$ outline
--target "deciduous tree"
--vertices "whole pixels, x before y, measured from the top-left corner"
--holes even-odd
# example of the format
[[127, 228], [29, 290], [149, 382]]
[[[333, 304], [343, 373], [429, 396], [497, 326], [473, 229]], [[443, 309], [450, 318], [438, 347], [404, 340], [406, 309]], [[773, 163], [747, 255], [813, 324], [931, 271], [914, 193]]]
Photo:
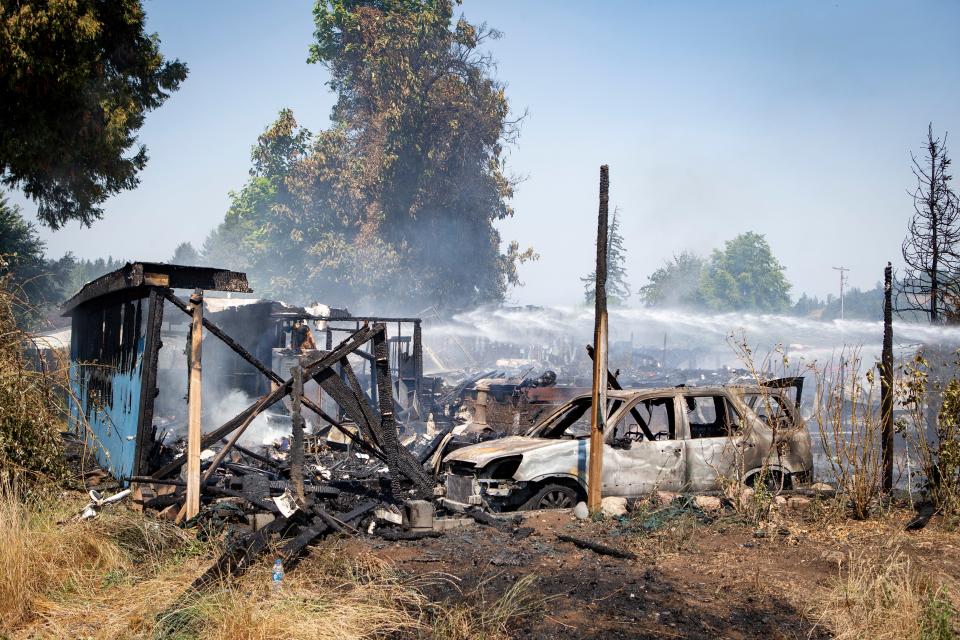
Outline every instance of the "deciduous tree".
[[775, 257], [764, 236], [754, 232], [746, 232], [725, 243], [724, 249], [714, 250], [702, 276], [700, 291], [707, 306], [718, 311], [744, 311], [781, 312], [790, 306], [789, 292], [791, 287], [785, 276], [784, 269]]
[[319, 1], [315, 7], [316, 34], [309, 61], [326, 65], [337, 99], [330, 128], [313, 135], [299, 127], [288, 111], [261, 137], [255, 150], [253, 175], [242, 191], [235, 196], [220, 236], [240, 231], [245, 247], [252, 249], [251, 275], [268, 293], [294, 299], [323, 299], [333, 304], [388, 303], [415, 312], [432, 303], [451, 310], [503, 298], [508, 285], [518, 283], [516, 263], [533, 255], [510, 242], [503, 251], [495, 223], [514, 214], [509, 204], [515, 184], [504, 169], [504, 146], [515, 139], [518, 124], [511, 119], [503, 85], [495, 79], [493, 61], [481, 48], [498, 32], [454, 19], [451, 0]]
[[639, 289], [638, 295], [646, 306], [701, 307], [705, 304], [700, 291], [702, 273], [705, 265], [703, 258], [691, 252], [685, 251], [675, 255], [648, 277], [648, 283]]

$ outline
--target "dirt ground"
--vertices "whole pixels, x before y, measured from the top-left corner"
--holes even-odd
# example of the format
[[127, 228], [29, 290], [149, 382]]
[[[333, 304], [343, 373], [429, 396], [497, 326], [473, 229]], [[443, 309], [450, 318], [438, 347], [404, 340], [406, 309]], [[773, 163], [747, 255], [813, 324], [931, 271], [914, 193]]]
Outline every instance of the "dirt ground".
[[[829, 625], [819, 622], [817, 603], [852, 557], [862, 554], [889, 554], [897, 548], [928, 570], [960, 577], [959, 534], [943, 531], [936, 519], [923, 531], [905, 532], [902, 527], [914, 514], [904, 506], [872, 521], [856, 522], [828, 512], [816, 501], [800, 510], [782, 508], [761, 526], [731, 510], [709, 513], [694, 509], [643, 510], [624, 516], [596, 521], [578, 521], [569, 511], [535, 512], [506, 527], [473, 526], [447, 532], [445, 536], [414, 541], [352, 540], [347, 547], [358, 553], [373, 551], [412, 576], [432, 572], [449, 576], [458, 587], [439, 581], [430, 596], [437, 599], [496, 598], [525, 574], [536, 574], [539, 592], [547, 599], [544, 612], [515, 631], [516, 638], [830, 638]], [[556, 539], [561, 532], [636, 553], [633, 561], [598, 554]]]

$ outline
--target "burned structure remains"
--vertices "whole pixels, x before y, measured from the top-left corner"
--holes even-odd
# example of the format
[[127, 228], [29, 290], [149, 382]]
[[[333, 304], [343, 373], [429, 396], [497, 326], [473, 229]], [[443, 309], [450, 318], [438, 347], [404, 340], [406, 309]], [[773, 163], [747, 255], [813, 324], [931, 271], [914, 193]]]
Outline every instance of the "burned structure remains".
[[[449, 385], [424, 373], [424, 356], [439, 365], [439, 356], [424, 344], [421, 318], [358, 316], [317, 303], [302, 307], [253, 297], [245, 275], [228, 270], [135, 262], [91, 282], [64, 305], [72, 324], [70, 359], [71, 427], [82, 436], [100, 465], [132, 492], [139, 504], [178, 521], [236, 527], [241, 532], [197, 586], [242, 570], [279, 534], [284, 563], [295, 563], [308, 543], [329, 532], [377, 531], [386, 537], [432, 535], [462, 518], [502, 527], [489, 512], [570, 506], [585, 496], [587, 441], [582, 422], [591, 402], [583, 374], [595, 354], [589, 346], [577, 362], [564, 352], [559, 374], [529, 358], [445, 372], [459, 382]], [[765, 465], [775, 437], [768, 436], [770, 418], [750, 405], [743, 389], [688, 391], [665, 383], [670, 375], [712, 383], [733, 381], [739, 372], [663, 371], [659, 360], [629, 346], [628, 375], [607, 371], [612, 424], [631, 423], [631, 428], [616, 426], [601, 445], [611, 461], [602, 475], [609, 492], [632, 496], [665, 473], [673, 473], [672, 488], [711, 485], [696, 463], [702, 451], [744, 441]], [[790, 425], [797, 458], [782, 466], [782, 478], [807, 481], [809, 452], [795, 407], [783, 404], [775, 419]], [[626, 484], [609, 476], [641, 478]], [[658, 424], [653, 415], [661, 409], [666, 417]], [[697, 432], [703, 424], [717, 432]]]
[[[420, 319], [356, 317], [320, 306], [303, 309], [274, 302], [208, 297], [204, 314], [203, 291], [250, 293], [245, 274], [224, 270], [149, 263], [131, 263], [88, 284], [64, 306], [72, 322], [70, 380], [72, 396], [71, 427], [84, 438], [99, 463], [120, 482], [131, 485], [144, 506], [168, 511], [172, 516], [202, 518], [212, 512], [231, 512], [249, 528], [208, 577], [243, 569], [274, 532], [287, 538], [285, 558], [292, 562], [309, 542], [328, 531], [353, 531], [352, 524], [381, 506], [388, 521], [409, 524], [405, 502], [422, 521], [425, 517], [415, 499], [432, 498], [433, 481], [422, 465], [435, 438], [408, 438], [402, 443], [405, 425], [418, 420], [432, 392], [423, 375]], [[289, 437], [259, 452], [238, 442], [258, 417], [277, 407], [287, 421]], [[218, 422], [199, 406], [207, 388], [240, 390], [252, 398], [244, 408]], [[327, 468], [320, 462], [331, 448], [321, 439], [334, 430], [345, 450]], [[191, 400], [188, 412], [172, 410], [187, 395]], [[190, 513], [191, 492], [204, 511]], [[324, 345], [317, 349], [317, 340], [306, 322], [312, 322]], [[195, 290], [188, 302], [176, 290]], [[388, 337], [388, 321], [398, 332]], [[187, 421], [185, 438], [178, 423]]]

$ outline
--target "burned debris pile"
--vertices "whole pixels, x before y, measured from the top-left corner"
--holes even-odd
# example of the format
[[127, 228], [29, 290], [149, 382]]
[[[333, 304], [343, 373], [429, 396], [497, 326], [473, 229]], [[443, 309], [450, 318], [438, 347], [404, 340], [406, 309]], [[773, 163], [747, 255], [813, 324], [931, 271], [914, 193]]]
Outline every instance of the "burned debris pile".
[[[433, 479], [424, 466], [446, 434], [415, 431], [429, 392], [421, 394], [422, 372], [419, 320], [413, 319], [413, 335], [388, 337], [384, 319], [349, 317], [350, 328], [337, 327], [329, 309], [277, 309], [277, 303], [250, 303], [207, 314], [215, 319], [241, 316], [240, 333], [253, 317], [262, 321], [254, 335], [287, 338], [285, 343], [256, 341], [250, 349], [204, 313], [203, 288], [248, 292], [244, 274], [139, 262], [90, 283], [65, 306], [72, 319], [71, 390], [76, 399], [71, 417], [75, 431], [84, 434], [100, 465], [131, 490], [138, 504], [171, 519], [197, 525], [206, 536], [229, 526], [231, 543], [221, 559], [194, 585], [199, 588], [222, 576], [242, 572], [279, 535], [283, 564], [294, 564], [308, 544], [327, 534], [406, 530], [406, 535], [433, 532]], [[222, 392], [221, 378], [231, 376], [228, 386], [260, 391], [246, 405], [208, 429], [200, 430], [201, 418], [208, 425], [214, 416], [200, 409]], [[186, 380], [187, 412], [172, 399], [169, 386], [176, 387], [177, 331], [179, 316], [190, 322], [180, 337], [185, 352], [179, 377]], [[243, 439], [268, 414], [287, 434], [265, 444]], [[316, 320], [325, 311], [326, 349], [318, 349], [302, 316]], [[211, 344], [227, 348], [245, 367], [221, 357]], [[175, 289], [196, 289], [188, 302], [177, 295]], [[204, 371], [208, 353], [216, 367]], [[347, 334], [334, 345], [334, 330]], [[273, 355], [269, 367], [261, 354]], [[176, 319], [163, 317], [172, 308]]]

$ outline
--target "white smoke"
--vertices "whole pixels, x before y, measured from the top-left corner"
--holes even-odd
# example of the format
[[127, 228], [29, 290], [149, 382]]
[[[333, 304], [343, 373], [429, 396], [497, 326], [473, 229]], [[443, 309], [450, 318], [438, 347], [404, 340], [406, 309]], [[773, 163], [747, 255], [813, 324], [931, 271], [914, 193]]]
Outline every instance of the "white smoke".
[[[292, 435], [289, 420], [275, 421], [270, 420], [268, 412], [264, 412], [257, 416], [244, 432], [238, 441], [242, 446], [256, 447], [269, 444], [282, 437]], [[216, 400], [210, 403], [209, 411], [205, 411], [205, 418], [209, 417], [211, 425], [204, 425], [204, 430], [208, 431], [226, 423], [257, 400], [238, 389], [232, 389], [219, 396]]]

